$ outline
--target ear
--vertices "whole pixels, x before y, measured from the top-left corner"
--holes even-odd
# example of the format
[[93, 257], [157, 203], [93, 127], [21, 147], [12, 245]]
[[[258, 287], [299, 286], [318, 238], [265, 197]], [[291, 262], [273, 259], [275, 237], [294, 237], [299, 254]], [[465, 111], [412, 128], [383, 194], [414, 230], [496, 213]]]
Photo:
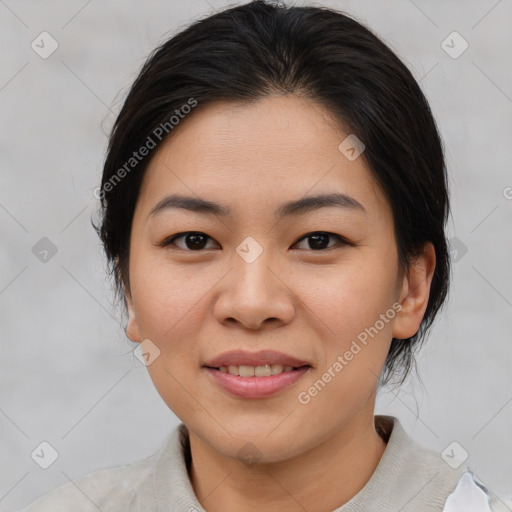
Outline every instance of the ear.
[[434, 247], [431, 242], [427, 242], [419, 253], [410, 261], [409, 270], [404, 274], [399, 300], [402, 308], [395, 317], [395, 321], [393, 329], [393, 337], [399, 339], [406, 339], [411, 337], [417, 333], [427, 307], [430, 293], [430, 288], [434, 272], [436, 260]]
[[128, 338], [133, 342], [141, 342], [141, 338], [140, 333], [133, 306], [133, 303], [130, 291], [125, 289], [125, 297], [127, 305], [129, 318], [125, 332]]

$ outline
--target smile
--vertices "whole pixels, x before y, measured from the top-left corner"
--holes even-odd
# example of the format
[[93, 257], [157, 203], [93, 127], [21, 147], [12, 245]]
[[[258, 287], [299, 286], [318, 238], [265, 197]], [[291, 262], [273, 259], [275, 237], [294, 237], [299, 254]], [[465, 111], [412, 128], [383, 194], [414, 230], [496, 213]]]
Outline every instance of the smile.
[[245, 366], [247, 365], [235, 366], [222, 366], [218, 368], [209, 367], [205, 367], [207, 374], [213, 381], [218, 386], [232, 395], [239, 398], [249, 399], [270, 397], [275, 395], [294, 384], [304, 376], [312, 367], [308, 365], [297, 367], [277, 365]]

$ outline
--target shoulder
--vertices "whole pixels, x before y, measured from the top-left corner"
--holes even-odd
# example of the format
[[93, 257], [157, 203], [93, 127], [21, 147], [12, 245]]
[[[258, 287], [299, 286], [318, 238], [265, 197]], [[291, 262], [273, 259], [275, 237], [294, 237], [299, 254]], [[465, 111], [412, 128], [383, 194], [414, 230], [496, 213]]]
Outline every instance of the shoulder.
[[100, 510], [104, 512], [112, 512], [121, 510], [128, 512], [134, 509], [139, 485], [147, 480], [151, 474], [152, 464], [155, 454], [145, 459], [126, 465], [98, 470], [76, 479], [63, 484], [37, 499], [17, 512], [67, 512], [71, 510], [78, 512], [96, 512]]
[[190, 505], [186, 508], [200, 510], [200, 505], [196, 498], [187, 474], [188, 455], [187, 443], [188, 432], [184, 424], [180, 423], [170, 433], [159, 450], [148, 457], [130, 464], [98, 470], [68, 482], [47, 493], [17, 512], [99, 512], [138, 512], [142, 510], [149, 512], [158, 510], [160, 503], [178, 503]]
[[[480, 483], [469, 467], [463, 464], [448, 463], [439, 452], [432, 450], [421, 445], [408, 436], [397, 418], [388, 416], [376, 416], [376, 426], [380, 433], [387, 441], [387, 447], [379, 465], [368, 486], [371, 491], [371, 502], [376, 510], [394, 510], [397, 504], [407, 510], [430, 512], [454, 512], [462, 510], [466, 512], [511, 512], [512, 510], [505, 500], [497, 496]], [[488, 507], [470, 508], [470, 504], [475, 504], [479, 501]], [[388, 508], [382, 507], [385, 502]]]

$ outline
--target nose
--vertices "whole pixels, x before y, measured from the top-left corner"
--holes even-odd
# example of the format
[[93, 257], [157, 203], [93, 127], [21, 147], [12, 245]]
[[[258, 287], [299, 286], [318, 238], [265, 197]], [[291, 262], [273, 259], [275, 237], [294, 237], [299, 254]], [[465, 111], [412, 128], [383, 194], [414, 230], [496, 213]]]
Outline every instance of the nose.
[[295, 301], [291, 286], [287, 281], [283, 266], [270, 257], [270, 251], [264, 250], [255, 260], [247, 259], [236, 253], [232, 260], [233, 267], [219, 285], [218, 297], [214, 309], [214, 314], [218, 321], [225, 325], [236, 323], [249, 330], [257, 330], [285, 325], [291, 322], [295, 313]]

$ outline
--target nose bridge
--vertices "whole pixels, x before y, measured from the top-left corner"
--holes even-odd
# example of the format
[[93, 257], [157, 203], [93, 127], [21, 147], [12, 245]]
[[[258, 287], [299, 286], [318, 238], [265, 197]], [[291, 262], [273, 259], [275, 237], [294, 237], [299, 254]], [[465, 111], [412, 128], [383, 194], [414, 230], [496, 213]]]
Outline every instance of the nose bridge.
[[294, 310], [293, 302], [287, 287], [277, 275], [279, 264], [273, 256], [274, 252], [269, 248], [267, 243], [261, 238], [260, 242], [248, 235], [236, 248], [236, 252], [233, 256], [231, 275], [229, 281], [223, 289], [215, 308], [217, 317], [220, 322], [233, 319], [251, 329], [258, 329], [266, 319], [278, 320], [287, 324], [293, 318]]
[[248, 287], [247, 293], [252, 290], [256, 293], [263, 291], [269, 286], [272, 286], [271, 280], [276, 279], [270, 270], [272, 267], [271, 251], [269, 247], [269, 240], [263, 240], [263, 237], [259, 237], [259, 241], [255, 238], [251, 236], [247, 236], [236, 248], [236, 254], [234, 264], [234, 269], [236, 276], [236, 284]]

